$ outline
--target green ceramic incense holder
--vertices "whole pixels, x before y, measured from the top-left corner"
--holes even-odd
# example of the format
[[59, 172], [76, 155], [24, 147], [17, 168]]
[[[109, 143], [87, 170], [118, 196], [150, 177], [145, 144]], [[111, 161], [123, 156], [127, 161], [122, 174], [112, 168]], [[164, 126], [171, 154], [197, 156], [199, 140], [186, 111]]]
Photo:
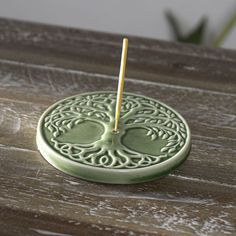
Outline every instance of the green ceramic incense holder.
[[39, 121], [37, 131], [37, 144], [39, 150], [45, 159], [56, 168], [70, 175], [91, 181], [106, 183], [121, 184], [130, 184], [148, 181], [166, 175], [176, 168], [186, 159], [190, 149], [190, 131], [188, 125], [181, 115], [168, 106], [156, 100], [135, 94], [129, 93], [124, 93], [123, 97], [119, 127], [119, 132], [113, 132], [114, 124], [116, 97], [116, 92], [92, 92], [69, 97], [54, 104], [45, 111]]

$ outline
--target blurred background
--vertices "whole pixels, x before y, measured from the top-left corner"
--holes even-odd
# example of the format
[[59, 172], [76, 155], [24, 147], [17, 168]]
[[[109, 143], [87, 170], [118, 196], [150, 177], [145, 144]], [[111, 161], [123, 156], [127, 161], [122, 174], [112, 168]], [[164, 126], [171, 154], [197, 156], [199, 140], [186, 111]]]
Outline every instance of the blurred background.
[[98, 0], [100, 1], [89, 0], [0, 0], [0, 17], [4, 17], [43, 23], [67, 26], [85, 29], [115, 33], [132, 35], [151, 38], [193, 43], [217, 47], [236, 49], [236, 0], [216, 0], [212, 1], [200, 0], [196, 1], [184, 0], [114, 0]]

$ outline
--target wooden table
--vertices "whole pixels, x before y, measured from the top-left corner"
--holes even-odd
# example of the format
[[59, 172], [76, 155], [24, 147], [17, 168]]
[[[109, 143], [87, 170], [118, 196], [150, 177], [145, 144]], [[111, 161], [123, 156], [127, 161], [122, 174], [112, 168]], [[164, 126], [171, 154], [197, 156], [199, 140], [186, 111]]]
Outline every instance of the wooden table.
[[178, 110], [188, 120], [192, 133], [192, 150], [188, 160], [168, 177], [144, 184], [128, 185], [109, 185], [92, 183], [71, 177], [60, 172], [48, 164], [37, 151], [35, 139], [37, 122], [43, 111], [52, 103], [67, 96], [89, 91], [102, 90], [115, 90], [117, 86], [117, 77], [119, 68], [122, 36], [108, 34], [0, 19], [0, 235], [47, 235], [60, 236], [83, 235], [215, 235], [236, 235], [236, 51], [208, 48], [130, 37], [125, 90], [149, 96], [161, 100]]

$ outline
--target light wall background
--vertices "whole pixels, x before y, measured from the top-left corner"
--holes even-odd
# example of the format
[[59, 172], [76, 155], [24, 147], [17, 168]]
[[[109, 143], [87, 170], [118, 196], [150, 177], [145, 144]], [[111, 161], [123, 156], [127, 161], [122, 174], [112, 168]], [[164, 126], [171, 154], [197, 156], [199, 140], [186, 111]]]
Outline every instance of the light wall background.
[[[190, 0], [0, 0], [0, 17], [5, 17], [30, 21], [52, 24], [102, 31], [147, 37], [160, 39], [171, 40], [169, 28], [163, 12], [169, 9], [173, 11], [178, 17], [184, 27], [184, 31], [191, 29], [203, 16], [207, 16], [208, 20], [207, 39], [209, 40], [213, 34], [218, 32], [228, 18], [236, 9], [236, 0], [196, 0], [198, 1]], [[236, 27], [224, 43], [223, 47], [236, 49]]]

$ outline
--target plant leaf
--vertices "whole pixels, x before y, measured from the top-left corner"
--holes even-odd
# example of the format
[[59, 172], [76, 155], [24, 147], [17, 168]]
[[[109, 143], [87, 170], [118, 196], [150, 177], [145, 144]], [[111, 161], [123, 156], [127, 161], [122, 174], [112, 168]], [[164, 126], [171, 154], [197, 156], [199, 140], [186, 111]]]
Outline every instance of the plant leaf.
[[200, 21], [188, 34], [184, 35], [182, 34], [179, 23], [176, 16], [169, 10], [170, 11], [167, 11], [165, 15], [170, 27], [171, 27], [173, 34], [174, 39], [179, 42], [189, 43], [196, 44], [202, 44], [204, 39], [204, 34], [207, 24], [207, 18], [203, 17]]
[[171, 27], [173, 34], [173, 38], [174, 36], [175, 40], [179, 41], [182, 37], [182, 35], [178, 21], [174, 14], [169, 10], [165, 13], [165, 16], [168, 22], [170, 27]]
[[204, 39], [204, 34], [206, 27], [207, 23], [207, 19], [206, 18], [202, 18], [200, 22], [198, 24], [189, 34], [184, 37], [183, 37], [181, 42], [191, 43], [196, 44], [202, 44]]

